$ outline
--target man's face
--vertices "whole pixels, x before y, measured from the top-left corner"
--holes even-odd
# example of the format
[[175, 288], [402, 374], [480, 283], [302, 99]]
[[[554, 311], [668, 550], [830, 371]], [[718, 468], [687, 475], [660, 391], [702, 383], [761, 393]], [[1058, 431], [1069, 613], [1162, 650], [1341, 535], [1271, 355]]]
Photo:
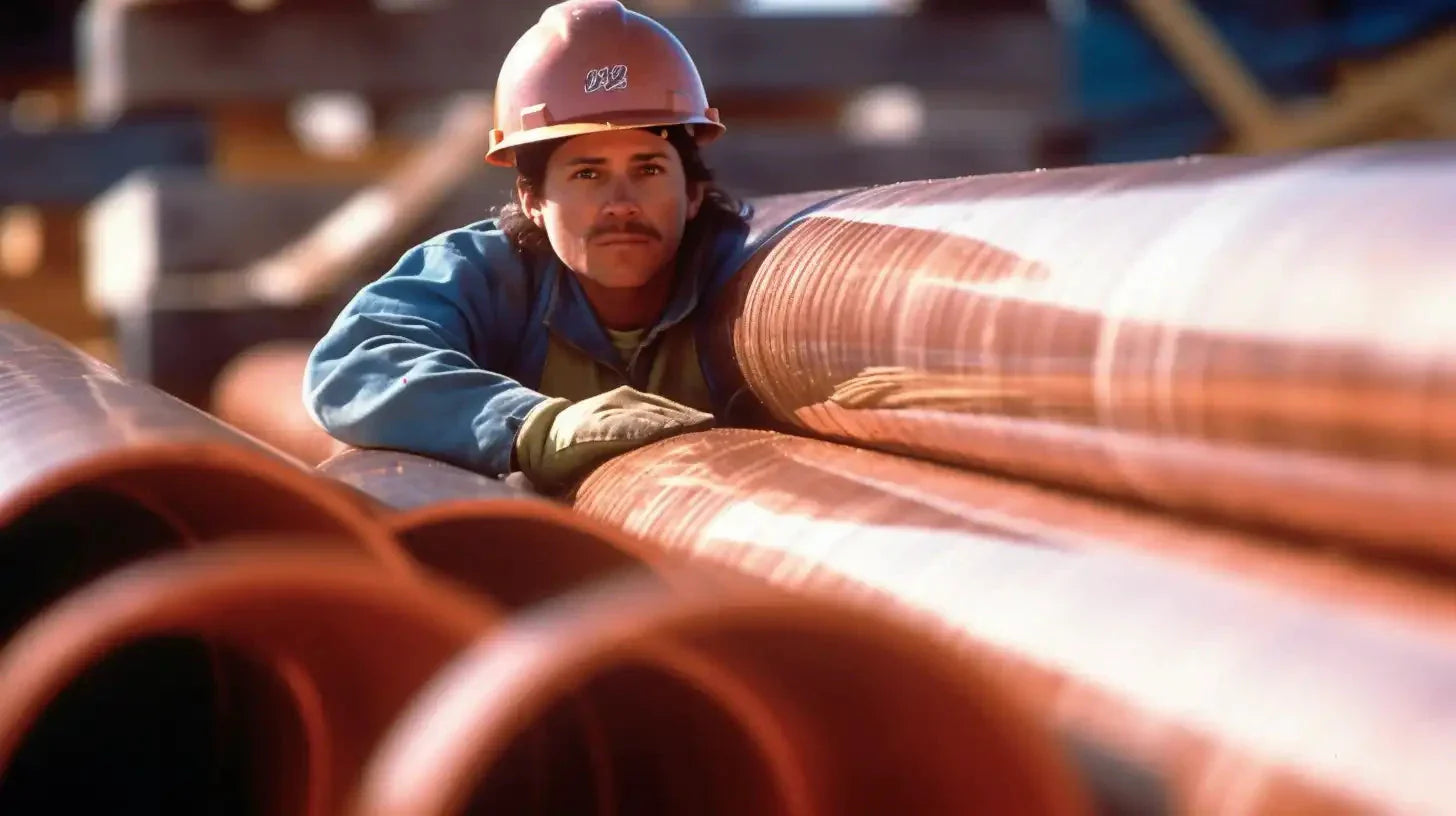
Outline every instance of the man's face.
[[554, 151], [548, 162], [540, 197], [529, 197], [523, 202], [533, 221], [547, 233], [555, 253], [571, 270], [605, 288], [634, 288], [644, 286], [659, 273], [669, 269], [679, 247], [686, 222], [695, 216], [703, 198], [700, 184], [689, 189], [679, 155], [669, 142], [655, 134], [636, 129], [589, 134], [569, 139]]

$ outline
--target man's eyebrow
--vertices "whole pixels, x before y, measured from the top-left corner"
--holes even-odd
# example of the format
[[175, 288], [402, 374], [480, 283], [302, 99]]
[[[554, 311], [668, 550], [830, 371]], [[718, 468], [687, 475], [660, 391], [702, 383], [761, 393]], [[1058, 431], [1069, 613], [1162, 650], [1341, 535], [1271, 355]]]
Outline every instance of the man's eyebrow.
[[[607, 159], [599, 157], [584, 156], [570, 159], [565, 162], [565, 166], [599, 166], [607, 164]], [[634, 153], [629, 160], [633, 162], [643, 162], [667, 159], [667, 154], [663, 152]]]

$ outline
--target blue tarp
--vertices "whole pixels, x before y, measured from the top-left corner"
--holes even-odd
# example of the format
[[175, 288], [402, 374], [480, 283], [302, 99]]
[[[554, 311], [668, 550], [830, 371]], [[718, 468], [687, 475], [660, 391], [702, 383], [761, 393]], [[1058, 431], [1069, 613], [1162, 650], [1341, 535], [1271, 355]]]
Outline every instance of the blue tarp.
[[[1221, 133], [1221, 125], [1186, 76], [1120, 0], [1088, 0], [1085, 14], [1078, 15], [1069, 27], [1069, 48], [1075, 66], [1074, 89], [1080, 115], [1091, 129], [1093, 162], [1119, 161], [1172, 156], [1207, 148]], [[1328, 86], [1329, 68], [1339, 60], [1375, 56], [1456, 22], [1456, 0], [1296, 0], [1292, 2], [1258, 2], [1254, 0], [1204, 0], [1196, 4], [1243, 63], [1270, 93], [1283, 98], [1319, 94]]]

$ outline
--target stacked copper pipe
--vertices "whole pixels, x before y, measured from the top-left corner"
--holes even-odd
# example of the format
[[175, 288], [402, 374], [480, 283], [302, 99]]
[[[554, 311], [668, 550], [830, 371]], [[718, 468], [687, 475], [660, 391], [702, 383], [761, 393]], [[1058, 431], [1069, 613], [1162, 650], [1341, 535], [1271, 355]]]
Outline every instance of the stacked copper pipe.
[[715, 354], [720, 378], [741, 380], [775, 427], [1134, 500], [1177, 512], [1272, 528], [1316, 543], [1337, 542], [1456, 565], [1456, 514], [1446, 509], [1456, 485], [1456, 330], [1446, 311], [1456, 296], [1449, 260], [1456, 255], [1456, 144], [1384, 145], [1274, 158], [1209, 158], [899, 184], [834, 197], [769, 234], [720, 306]]
[[1303, 813], [1436, 812], [1456, 801], [1456, 780], [1449, 773], [1456, 718], [1456, 595], [1448, 585], [1399, 572], [1362, 569], [1338, 558], [1289, 548], [1276, 540], [1199, 526], [1023, 483], [839, 445], [760, 431], [722, 430], [681, 437], [620, 457], [594, 473], [577, 493], [576, 508], [650, 541], [644, 560], [671, 555], [758, 578], [807, 596], [902, 609], [948, 646], [978, 656], [1052, 725], [1139, 768], [1177, 813]]
[[0, 809], [7, 813], [78, 811], [445, 814], [467, 807], [485, 812], [839, 813], [1007, 811], [1053, 814], [1089, 813], [1083, 777], [1039, 719], [972, 657], [943, 651], [898, 616], [782, 594], [722, 573], [707, 574], [656, 556], [644, 570], [644, 543], [553, 503], [416, 456], [351, 450], [314, 472], [167, 396], [122, 377], [48, 335], [8, 317], [0, 325], [0, 449], [6, 457], [0, 500], [0, 552], [7, 561], [6, 634], [0, 653]]
[[1195, 160], [919, 183], [759, 201], [751, 253], [714, 314], [713, 376], [740, 385], [750, 420], [859, 447], [762, 430], [720, 430], [667, 441], [613, 460], [580, 486], [572, 508], [445, 465], [394, 451], [341, 452], [309, 425], [297, 396], [302, 347], [271, 347], [241, 359], [218, 385], [217, 409], [253, 438], [121, 377], [15, 319], [0, 320], [0, 548], [11, 562], [0, 673], [0, 811], [119, 808], [409, 815], [482, 811], [727, 813], [1444, 812], [1456, 798], [1450, 771], [1456, 726], [1456, 615], [1447, 496], [1456, 441], [1446, 321], [1456, 149], [1434, 143], [1257, 159]]

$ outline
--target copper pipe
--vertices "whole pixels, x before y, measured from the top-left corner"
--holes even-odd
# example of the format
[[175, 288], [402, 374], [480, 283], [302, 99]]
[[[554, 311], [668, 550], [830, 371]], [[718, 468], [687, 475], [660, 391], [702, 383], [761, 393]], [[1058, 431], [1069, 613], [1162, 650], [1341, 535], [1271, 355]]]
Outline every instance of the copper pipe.
[[692, 592], [672, 592], [659, 582], [631, 576], [592, 587], [518, 616], [450, 664], [400, 717], [366, 770], [356, 816], [459, 813], [501, 749], [573, 691], [596, 703], [609, 764], [597, 772], [595, 812], [691, 814], [1086, 813], [1086, 801], [1060, 751], [1008, 690], [989, 680], [982, 666], [937, 648], [893, 618], [848, 606], [807, 601], [772, 592], [705, 585]]
[[422, 456], [388, 450], [349, 450], [322, 463], [318, 470], [353, 487], [381, 504], [384, 523], [411, 557], [428, 568], [483, 593], [504, 608], [516, 610], [592, 580], [640, 564], [634, 554], [641, 547], [616, 529], [581, 515], [564, 506], [493, 479]]
[[219, 374], [212, 390], [210, 411], [224, 422], [255, 437], [311, 466], [319, 463], [343, 451], [346, 446], [329, 436], [313, 419], [304, 407], [302, 395], [303, 377], [311, 345], [297, 341], [276, 341], [258, 345], [245, 351], [229, 362]]
[[541, 500], [539, 496], [520, 487], [424, 456], [395, 450], [347, 448], [316, 466], [319, 472], [343, 483], [371, 498], [389, 512], [400, 513], [422, 510], [437, 504], [459, 502]]
[[1443, 583], [1358, 568], [1334, 554], [1280, 546], [1278, 541], [1201, 527], [1027, 484], [814, 440], [755, 431], [722, 430], [680, 437], [619, 457], [595, 472], [580, 488], [576, 507], [651, 542], [645, 561], [661, 555], [724, 567], [805, 594], [900, 608], [949, 646], [983, 656], [1003, 680], [1024, 691], [1048, 722], [1132, 762], [1165, 786], [1175, 812], [1326, 813], [1436, 811], [1456, 800], [1456, 781], [1448, 771], [1456, 711], [1456, 598]]
[[0, 550], [8, 561], [0, 582], [0, 637], [75, 584], [143, 554], [232, 535], [277, 533], [301, 535], [342, 548], [361, 549], [404, 570], [408, 560], [357, 496], [154, 388], [122, 379], [116, 372], [54, 337], [0, 311]]
[[[0, 652], [0, 800], [9, 808], [41, 804], [52, 813], [86, 802], [128, 812], [234, 812], [244, 803], [268, 814], [325, 814], [339, 812], [372, 745], [411, 694], [454, 652], [494, 624], [491, 608], [442, 584], [392, 572], [367, 556], [301, 541], [269, 546], [238, 544], [154, 557], [115, 572], [69, 595], [26, 625]], [[162, 696], [155, 689], [173, 689], [178, 674], [194, 676], [195, 685]], [[144, 765], [153, 751], [181, 766]], [[241, 792], [243, 803], [228, 801], [225, 794]], [[113, 751], [97, 757], [97, 742]]]
[[1314, 155], [1196, 159], [899, 184], [852, 193], [782, 227], [745, 265], [715, 319], [714, 366], [728, 380], [737, 373], [765, 406], [769, 426], [1125, 497], [1185, 512], [1456, 562], [1456, 516], [1446, 505], [1456, 490], [1456, 330], [1444, 306], [1456, 300], [1456, 280], [1447, 271], [1456, 243], [1447, 214], [1456, 210], [1456, 145], [1435, 143], [1338, 150]]

